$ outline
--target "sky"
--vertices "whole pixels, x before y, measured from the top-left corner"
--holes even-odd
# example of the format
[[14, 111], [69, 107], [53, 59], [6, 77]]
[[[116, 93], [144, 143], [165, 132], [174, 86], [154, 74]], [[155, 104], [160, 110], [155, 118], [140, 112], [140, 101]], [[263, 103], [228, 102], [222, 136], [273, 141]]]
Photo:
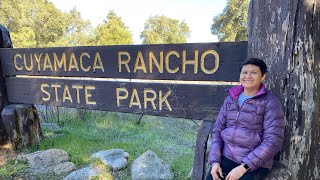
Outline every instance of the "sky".
[[180, 21], [185, 21], [191, 30], [191, 36], [187, 41], [188, 43], [217, 42], [217, 37], [211, 34], [210, 27], [212, 23], [212, 18], [222, 12], [226, 4], [226, 0], [48, 0], [54, 3], [56, 7], [60, 9], [64, 12], [67, 12], [75, 7], [81, 13], [81, 17], [86, 20], [89, 20], [94, 28], [105, 20], [107, 15], [110, 10], [114, 10], [118, 16], [120, 16], [133, 35], [134, 44], [141, 44], [142, 40], [140, 39], [140, 35], [144, 28], [144, 24], [150, 16], [163, 15], [170, 18], [177, 19]]

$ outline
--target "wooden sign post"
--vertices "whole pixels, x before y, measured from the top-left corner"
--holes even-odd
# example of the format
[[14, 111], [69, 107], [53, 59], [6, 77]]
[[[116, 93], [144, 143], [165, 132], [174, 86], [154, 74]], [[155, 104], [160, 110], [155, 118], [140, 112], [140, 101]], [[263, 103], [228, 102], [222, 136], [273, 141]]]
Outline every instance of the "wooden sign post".
[[[0, 49], [3, 48], [12, 48], [12, 44], [11, 42], [10, 35], [6, 28], [0, 24]], [[0, 70], [0, 107], [0, 111], [2, 110], [4, 106], [8, 104], [6, 91], [4, 79], [2, 75], [2, 71], [0, 67]], [[8, 139], [7, 133], [5, 131], [4, 125], [2, 121], [0, 121], [0, 143], [6, 142]]]
[[[36, 104], [95, 109], [100, 110], [125, 112], [206, 120], [213, 120], [214, 111], [218, 111], [225, 96], [225, 90], [229, 86], [221, 83], [212, 84], [211, 81], [224, 81], [231, 82], [238, 81], [239, 65], [246, 58], [247, 48], [247, 42], [238, 42], [234, 43], [209, 43], [187, 44], [147, 45], [110, 46], [88, 47], [74, 47], [15, 49], [0, 49], [0, 55], [2, 68], [5, 79], [8, 99], [9, 103], [17, 103]], [[205, 81], [204, 84], [198, 81]]]
[[206, 146], [203, 137], [207, 140], [212, 123], [226, 95], [225, 90], [231, 85], [225, 82], [238, 82], [239, 69], [240, 63], [247, 58], [247, 42], [234, 42], [232, 43], [206, 43], [184, 44], [150, 45], [137, 45], [81, 47], [34, 48], [26, 49], [0, 49], [0, 56], [3, 76], [5, 77], [7, 95], [9, 104], [16, 103], [47, 105], [77, 108], [82, 108], [163, 116], [177, 117], [191, 119], [206, 120], [199, 131], [197, 145], [192, 179], [202, 179], [204, 175], [204, 170]]

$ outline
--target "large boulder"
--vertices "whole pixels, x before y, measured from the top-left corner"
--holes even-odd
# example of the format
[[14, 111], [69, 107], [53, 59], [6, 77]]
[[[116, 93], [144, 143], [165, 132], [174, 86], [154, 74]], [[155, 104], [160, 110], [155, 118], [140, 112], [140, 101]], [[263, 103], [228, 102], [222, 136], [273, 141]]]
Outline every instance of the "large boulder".
[[98, 166], [88, 166], [90, 167], [85, 167], [81, 169], [76, 170], [71, 173], [66, 177], [65, 176], [64, 180], [83, 180], [100, 179], [113, 179], [111, 175], [105, 172], [105, 169], [102, 168]]
[[68, 156], [66, 152], [62, 150], [56, 149], [51, 149], [43, 151], [38, 151], [33, 153], [22, 155], [17, 156], [17, 161], [27, 163], [29, 169], [28, 169], [31, 174], [56, 174], [58, 175], [68, 173], [75, 169], [76, 169], [76, 167], [73, 163], [68, 161]]
[[42, 123], [40, 124], [42, 129], [46, 129], [50, 131], [57, 132], [57, 131], [61, 131], [62, 129], [58, 124], [54, 123]]
[[58, 124], [54, 123], [40, 123], [41, 129], [43, 130], [42, 134], [43, 132], [43, 137], [46, 138], [55, 138], [63, 135], [62, 133], [62, 129]]
[[159, 158], [155, 153], [150, 150], [148, 150], [143, 154], [133, 161], [131, 168], [131, 173], [132, 180], [169, 180], [173, 179], [173, 173], [171, 170], [170, 166], [164, 163], [164, 161]]
[[103, 163], [110, 167], [115, 171], [117, 171], [127, 166], [128, 164], [128, 162], [129, 154], [122, 149], [110, 149], [112, 150], [108, 150], [100, 151], [96, 153], [94, 153], [91, 157], [95, 158], [99, 158]]

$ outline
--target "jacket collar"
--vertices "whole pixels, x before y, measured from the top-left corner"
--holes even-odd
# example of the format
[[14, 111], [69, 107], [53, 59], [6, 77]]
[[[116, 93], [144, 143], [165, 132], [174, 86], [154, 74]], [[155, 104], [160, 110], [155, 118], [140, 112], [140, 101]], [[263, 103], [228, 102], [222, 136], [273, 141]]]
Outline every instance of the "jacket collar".
[[[227, 90], [228, 93], [230, 97], [234, 99], [238, 99], [239, 95], [244, 91], [244, 87], [242, 85], [238, 85], [236, 86], [235, 86]], [[266, 93], [267, 91], [263, 83], [261, 83], [260, 89], [253, 97], [253, 98], [261, 95]]]

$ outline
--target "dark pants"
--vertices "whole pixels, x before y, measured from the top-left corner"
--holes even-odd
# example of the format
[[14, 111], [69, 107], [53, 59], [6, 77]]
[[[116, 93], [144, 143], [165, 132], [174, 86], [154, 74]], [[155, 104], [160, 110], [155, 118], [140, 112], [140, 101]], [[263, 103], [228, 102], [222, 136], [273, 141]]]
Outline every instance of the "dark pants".
[[[264, 175], [265, 177], [269, 171], [269, 169], [263, 168], [259, 168], [253, 171], [249, 171], [244, 174], [240, 179], [241, 180], [259, 180], [263, 179]], [[224, 178], [226, 178], [226, 177], [231, 170], [236, 167], [240, 165], [241, 164], [236, 163], [229, 159], [223, 156], [222, 157], [221, 161], [222, 161], [220, 165], [222, 169]], [[206, 177], [206, 180], [212, 180], [213, 178], [211, 174], [211, 169], [210, 169]], [[221, 179], [223, 179], [222, 177]]]

